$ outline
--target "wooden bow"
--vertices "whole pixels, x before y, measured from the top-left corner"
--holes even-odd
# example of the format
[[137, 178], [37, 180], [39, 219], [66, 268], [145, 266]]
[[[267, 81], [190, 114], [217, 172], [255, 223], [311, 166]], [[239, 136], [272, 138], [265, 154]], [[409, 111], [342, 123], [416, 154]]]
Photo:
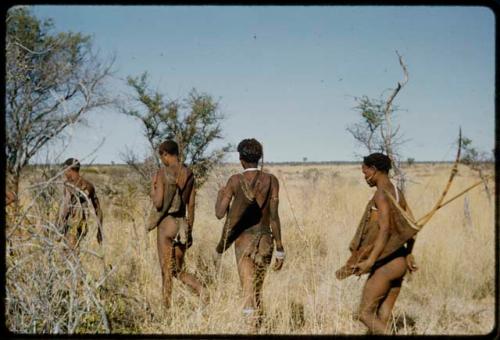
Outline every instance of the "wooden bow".
[[448, 200], [444, 201], [445, 197], [447, 194], [450, 188], [454, 178], [458, 171], [458, 164], [460, 159], [462, 140], [461, 128], [459, 131], [458, 148], [456, 158], [449, 177], [447, 184], [440, 197], [431, 210], [423, 216], [416, 220], [406, 211], [401, 208], [395, 198], [386, 190], [385, 191], [389, 198], [402, 215], [408, 222], [411, 227], [417, 230], [421, 230], [426, 223], [430, 220], [437, 210], [451, 202], [482, 183], [482, 180], [473, 184]]
[[459, 132], [458, 149], [456, 158], [453, 166], [446, 186], [439, 199], [429, 213], [428, 213], [416, 222], [422, 227], [426, 224], [439, 208], [439, 207], [443, 202], [446, 195], [448, 191], [451, 186], [453, 180], [458, 171], [458, 164], [460, 159], [462, 140], [462, 136], [461, 129], [460, 127]]

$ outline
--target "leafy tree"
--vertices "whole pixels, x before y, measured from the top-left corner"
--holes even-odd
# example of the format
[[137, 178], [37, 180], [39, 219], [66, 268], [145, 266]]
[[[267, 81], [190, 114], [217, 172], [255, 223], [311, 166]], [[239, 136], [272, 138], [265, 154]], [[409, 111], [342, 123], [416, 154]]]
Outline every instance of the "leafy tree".
[[472, 140], [464, 136], [462, 139], [462, 154], [460, 162], [478, 173], [479, 177], [483, 180], [484, 188], [487, 195], [489, 201], [491, 202], [491, 195], [487, 180], [487, 176], [485, 173], [487, 169], [489, 164], [491, 165], [494, 161], [493, 157], [489, 155], [485, 152], [479, 151], [473, 146]]
[[355, 98], [358, 104], [355, 108], [356, 112], [361, 116], [359, 121], [347, 127], [347, 131], [351, 133], [357, 142], [366, 148], [368, 153], [379, 152], [385, 153], [391, 160], [399, 188], [403, 191], [405, 190], [405, 175], [400, 166], [400, 156], [398, 152], [399, 146], [405, 142], [400, 132], [399, 125], [395, 129], [393, 126], [394, 115], [398, 108], [392, 105], [395, 98], [408, 81], [408, 72], [401, 55], [396, 51], [400, 65], [403, 71], [404, 78], [402, 82], [398, 82], [396, 87], [387, 98], [375, 99], [364, 96]]
[[472, 145], [472, 140], [466, 137], [462, 137], [462, 151], [463, 153], [461, 159], [461, 163], [468, 165], [472, 167], [477, 167], [479, 162], [484, 161], [484, 155], [480, 155], [480, 154]]
[[184, 100], [167, 100], [160, 92], [151, 90], [149, 84], [149, 78], [147, 71], [138, 77], [128, 77], [127, 82], [134, 92], [134, 102], [140, 106], [136, 109], [122, 108], [123, 113], [141, 120], [143, 132], [151, 148], [151, 156], [140, 162], [137, 155], [131, 150], [121, 155], [125, 162], [130, 165], [141, 175], [144, 185], [149, 185], [152, 174], [159, 166], [159, 160], [157, 154], [157, 148], [162, 141], [169, 138], [173, 139], [178, 143], [181, 160], [190, 166], [196, 177], [198, 186], [202, 185], [206, 180], [211, 169], [222, 160], [223, 155], [232, 148], [230, 144], [208, 151], [209, 146], [222, 137], [221, 121], [225, 118], [219, 111], [218, 103], [209, 95], [192, 89]]
[[384, 144], [378, 131], [383, 121], [384, 114], [383, 109], [384, 105], [384, 101], [369, 98], [366, 96], [359, 97], [354, 97], [358, 104], [354, 109], [360, 114], [361, 118], [360, 121], [349, 126], [347, 129], [356, 140], [359, 143], [366, 148], [369, 154], [376, 152], [382, 152], [384, 148]]
[[59, 136], [67, 126], [80, 122], [85, 113], [95, 108], [104, 106], [110, 102], [104, 91], [104, 82], [109, 75], [113, 60], [103, 63], [93, 51], [91, 38], [80, 33], [64, 32], [53, 33], [53, 20], [41, 20], [34, 16], [27, 6], [12, 7], [7, 13], [6, 22], [6, 95], [5, 100], [6, 140], [6, 165], [8, 177], [8, 186], [17, 194], [19, 190], [19, 180], [23, 169], [34, 155], [48, 142]]

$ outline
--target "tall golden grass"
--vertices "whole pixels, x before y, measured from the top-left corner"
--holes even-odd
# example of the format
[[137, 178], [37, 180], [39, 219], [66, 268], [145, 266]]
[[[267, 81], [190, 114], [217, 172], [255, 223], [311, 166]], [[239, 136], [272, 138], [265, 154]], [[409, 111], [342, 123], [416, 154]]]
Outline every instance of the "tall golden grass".
[[[108, 266], [112, 268], [98, 294], [105, 307], [113, 333], [179, 334], [245, 334], [241, 315], [242, 301], [233, 248], [223, 254], [221, 270], [217, 272], [214, 260], [214, 251], [223, 223], [214, 217], [214, 198], [219, 187], [239, 167], [227, 165], [216, 169], [197, 195], [195, 224], [193, 234], [194, 242], [186, 256], [186, 268], [206, 284], [211, 295], [210, 303], [205, 305], [183, 284], [175, 279], [171, 310], [162, 308], [161, 277], [156, 246], [156, 232], [146, 233], [144, 226], [151, 202], [138, 186], [134, 174], [123, 167], [102, 166], [82, 169], [82, 175], [94, 183], [104, 211], [105, 240], [102, 249], [96, 243], [94, 226], [85, 239], [84, 246], [102, 253]], [[263, 289], [265, 319], [259, 334], [364, 334], [367, 330], [355, 316], [365, 278], [352, 277], [342, 281], [336, 280], [334, 273], [349, 257], [348, 245], [366, 204], [375, 190], [366, 185], [358, 165], [318, 165], [284, 166], [272, 165], [265, 168], [280, 180], [280, 213], [283, 241], [287, 256], [283, 269], [278, 272], [268, 270]], [[416, 273], [406, 276], [393, 313], [393, 327], [397, 334], [487, 334], [494, 327], [495, 259], [494, 201], [489, 202], [481, 186], [467, 193], [471, 218], [469, 224], [464, 217], [464, 196], [439, 211], [418, 235], [413, 253], [420, 268]], [[437, 200], [449, 176], [450, 164], [417, 164], [404, 169], [410, 180], [407, 185], [407, 199], [417, 217], [426, 213]], [[462, 164], [449, 193], [450, 197], [477, 180], [477, 175]], [[102, 275], [102, 261], [91, 255], [80, 259], [91, 275]], [[76, 331], [93, 333], [103, 331], [90, 321]], [[7, 315], [8, 324], [14, 320], [14, 315]], [[36, 173], [31, 173], [30, 181], [36, 180]]]

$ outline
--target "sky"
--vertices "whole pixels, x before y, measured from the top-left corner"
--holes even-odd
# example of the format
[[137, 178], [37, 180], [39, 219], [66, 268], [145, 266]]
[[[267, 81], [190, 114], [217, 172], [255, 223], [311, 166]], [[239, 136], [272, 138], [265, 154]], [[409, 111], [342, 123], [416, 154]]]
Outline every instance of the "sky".
[[[413, 158], [417, 161], [445, 161], [454, 159], [459, 126], [479, 151], [491, 152], [495, 144], [494, 78], [495, 72], [494, 46], [495, 30], [494, 13], [486, 7], [388, 6], [96, 6], [32, 6], [35, 16], [53, 19], [57, 31], [81, 32], [92, 36], [94, 45], [103, 57], [116, 56], [114, 77], [109, 81], [110, 95], [123, 97], [131, 93], [126, 84], [126, 76], [137, 76], [146, 71], [151, 75], [151, 85], [170, 99], [183, 99], [193, 87], [218, 99], [221, 114], [226, 117], [222, 124], [224, 139], [213, 146], [229, 143], [236, 144], [244, 138], [254, 137], [263, 143], [266, 162], [301, 161], [305, 156], [310, 161], [357, 161], [366, 152], [345, 129], [359, 120], [355, 98], [365, 95], [372, 98], [386, 98], [403, 76], [395, 50], [401, 54], [409, 72], [409, 81], [393, 102], [401, 109], [394, 119], [407, 141], [399, 150], [403, 159]], [[38, 155], [38, 160], [50, 155], [79, 158], [84, 163], [123, 163], [121, 155], [127, 147], [142, 155], [149, 151], [139, 121], [119, 113], [114, 107], [87, 113], [87, 125], [67, 130], [68, 144], [53, 143]], [[226, 161], [237, 161], [237, 154], [233, 152], [227, 155]]]

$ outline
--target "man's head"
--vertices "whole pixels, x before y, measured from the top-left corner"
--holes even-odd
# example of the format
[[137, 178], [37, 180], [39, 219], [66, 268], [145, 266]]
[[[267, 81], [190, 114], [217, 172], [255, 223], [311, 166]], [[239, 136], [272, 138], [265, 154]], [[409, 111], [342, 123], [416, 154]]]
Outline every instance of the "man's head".
[[77, 159], [73, 158], [68, 158], [63, 164], [65, 178], [69, 181], [73, 181], [77, 179], [79, 177], [80, 163]]
[[167, 166], [178, 159], [179, 152], [178, 145], [175, 141], [169, 139], [160, 144], [159, 149], [159, 153], [161, 161]]
[[257, 165], [263, 153], [262, 146], [256, 139], [252, 138], [250, 139], [245, 139], [240, 142], [237, 147], [237, 151], [239, 152], [239, 157], [242, 165], [245, 167], [252, 165], [254, 166]]
[[363, 158], [362, 171], [364, 175], [366, 181], [368, 185], [372, 187], [376, 185], [377, 178], [379, 173], [387, 175], [392, 166], [391, 165], [391, 161], [388, 156], [381, 153], [373, 153]]

